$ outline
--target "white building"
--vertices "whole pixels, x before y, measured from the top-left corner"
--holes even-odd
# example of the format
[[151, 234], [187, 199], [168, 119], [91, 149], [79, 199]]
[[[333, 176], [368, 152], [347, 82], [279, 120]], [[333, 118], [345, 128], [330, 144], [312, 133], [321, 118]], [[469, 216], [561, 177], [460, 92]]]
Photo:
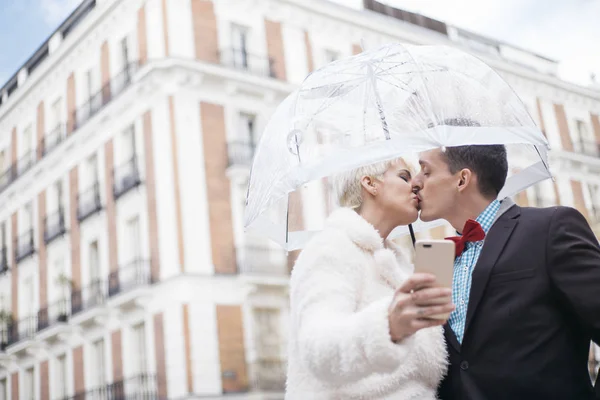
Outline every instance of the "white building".
[[[86, 398], [145, 394], [152, 398], [219, 398], [225, 392], [232, 398], [281, 398], [284, 379], [288, 269], [294, 259], [261, 239], [243, 235], [242, 216], [252, 147], [274, 108], [311, 70], [331, 60], [359, 52], [361, 40], [367, 47], [390, 41], [457, 46], [473, 52], [491, 65], [514, 87], [553, 146], [552, 168], [557, 179], [521, 195], [518, 200], [525, 205], [563, 204], [576, 206], [598, 228], [600, 205], [600, 91], [576, 86], [556, 79], [556, 63], [517, 48], [368, 0], [349, 8], [322, 0], [85, 0], [0, 91], [0, 311], [0, 398], [54, 400], [86, 394]], [[316, 200], [304, 207], [305, 219], [324, 212]]]

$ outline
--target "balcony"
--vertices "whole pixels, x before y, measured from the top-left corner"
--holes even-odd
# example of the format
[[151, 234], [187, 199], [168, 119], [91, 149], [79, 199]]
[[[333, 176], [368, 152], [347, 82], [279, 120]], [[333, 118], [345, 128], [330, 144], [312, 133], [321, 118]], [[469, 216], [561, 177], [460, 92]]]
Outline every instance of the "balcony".
[[73, 130], [78, 129], [94, 116], [106, 105], [131, 84], [133, 75], [138, 69], [138, 62], [134, 62], [127, 65], [120, 73], [115, 76], [97, 92], [89, 97], [87, 101], [76, 110], [73, 114], [73, 119], [74, 123]]
[[2, 173], [0, 176], [0, 192], [4, 191], [16, 178], [17, 176], [17, 170], [15, 165], [13, 164], [8, 168], [4, 171]]
[[287, 258], [285, 252], [279, 249], [270, 248], [265, 246], [254, 246], [248, 245], [240, 248], [236, 251], [238, 258], [238, 273], [248, 275], [285, 277], [289, 275], [287, 263]]
[[[132, 83], [134, 74], [138, 69], [138, 62], [131, 62], [120, 73], [113, 77], [109, 83], [102, 87], [100, 91], [89, 97], [88, 101], [85, 103], [73, 113], [73, 123], [72, 132], [78, 129], [82, 126], [105, 106], [120, 94]], [[34, 166], [37, 161], [37, 154], [36, 150], [31, 150], [15, 163], [0, 173], [0, 193], [2, 192], [21, 175]], [[41, 155], [45, 156], [61, 144], [67, 138], [67, 128], [65, 124], [60, 124], [42, 138], [41, 149]]]
[[219, 51], [219, 58], [222, 65], [234, 69], [242, 71], [246, 71], [252, 74], [259, 76], [274, 78], [276, 77], [275, 73], [273, 60], [268, 57], [262, 57], [250, 54], [244, 49], [235, 49], [232, 48]]
[[140, 374], [124, 380], [119, 381], [82, 392], [78, 393], [73, 396], [66, 397], [59, 400], [103, 400], [109, 399], [120, 400], [135, 399], [152, 400], [159, 400], [157, 379], [155, 375], [149, 374]]
[[574, 151], [578, 152], [578, 153], [587, 155], [593, 157], [600, 157], [600, 144], [595, 141], [580, 141], [574, 143]]
[[24, 341], [28, 340], [33, 339], [37, 331], [38, 325], [37, 316], [36, 315], [32, 316], [29, 316], [18, 321], [14, 321], [8, 325], [8, 339], [7, 346], [11, 346]]
[[30, 256], [34, 254], [35, 250], [34, 245], [34, 238], [33, 229], [30, 229], [16, 239], [14, 249], [16, 262], [18, 263]]
[[26, 172], [33, 167], [37, 159], [36, 150], [29, 150], [17, 160], [17, 177], [21, 176]]
[[79, 313], [86, 310], [103, 305], [105, 304], [106, 296], [106, 285], [104, 281], [98, 280], [93, 280], [90, 284], [77, 290], [73, 290], [71, 294], [71, 315], [74, 316]]
[[70, 314], [70, 305], [68, 299], [62, 299], [58, 301], [51, 304], [46, 307], [39, 310], [37, 315], [38, 325], [38, 331], [41, 331], [47, 328], [55, 326], [60, 323], [65, 323], [68, 321]]
[[600, 143], [593, 141], [588, 141], [582, 140], [573, 142], [573, 152], [593, 157], [600, 157]]
[[60, 124], [42, 138], [41, 145], [42, 156], [46, 156], [48, 154], [64, 141], [66, 137], [66, 127], [64, 124]]
[[286, 373], [287, 374], [285, 361], [277, 358], [274, 359], [260, 359], [249, 365], [251, 373], [251, 388], [256, 391], [271, 392], [285, 392]]
[[113, 190], [114, 198], [117, 199], [134, 188], [139, 186], [141, 182], [138, 166], [137, 156], [133, 155], [128, 161], [113, 169]]
[[100, 211], [102, 207], [100, 196], [100, 186], [98, 181], [97, 181], [87, 189], [78, 195], [78, 220], [80, 223], [95, 213]]
[[124, 306], [127, 307], [131, 301], [135, 301], [140, 297], [135, 294], [139, 293], [138, 289], [143, 289], [155, 283], [151, 273], [151, 264], [149, 260], [137, 259], [114, 271], [109, 274], [108, 287], [108, 295], [110, 299], [122, 294], [128, 294], [125, 296], [120, 296], [119, 303]]
[[44, 224], [44, 240], [46, 244], [48, 244], [55, 239], [65, 234], [66, 232], [64, 211], [62, 207], [59, 207], [57, 211], [45, 217]]
[[255, 150], [255, 144], [243, 141], [234, 141], [227, 144], [228, 158], [228, 166], [231, 167], [235, 166], [249, 168], [252, 164], [254, 156]]

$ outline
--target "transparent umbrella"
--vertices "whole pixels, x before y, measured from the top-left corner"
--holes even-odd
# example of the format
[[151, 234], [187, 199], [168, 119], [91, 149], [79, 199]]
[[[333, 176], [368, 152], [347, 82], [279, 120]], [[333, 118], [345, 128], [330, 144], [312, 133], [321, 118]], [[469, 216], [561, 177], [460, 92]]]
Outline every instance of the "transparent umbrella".
[[[300, 188], [348, 169], [436, 148], [463, 145], [506, 144], [511, 173], [499, 198], [509, 197], [550, 176], [547, 160], [548, 144], [542, 132], [538, 129], [518, 96], [496, 72], [476, 57], [451, 47], [391, 44], [327, 65], [309, 75], [298, 89], [287, 97], [278, 107], [267, 124], [257, 147], [250, 175], [244, 220], [246, 229], [256, 229], [288, 250], [299, 249], [319, 227], [318, 223], [291, 230], [291, 221], [298, 218], [292, 214], [306, 212], [316, 200], [313, 195], [302, 195], [304, 207], [293, 211], [293, 195], [298, 197]], [[441, 224], [417, 222], [415, 231]], [[396, 236], [406, 231], [403, 227], [393, 232]]]

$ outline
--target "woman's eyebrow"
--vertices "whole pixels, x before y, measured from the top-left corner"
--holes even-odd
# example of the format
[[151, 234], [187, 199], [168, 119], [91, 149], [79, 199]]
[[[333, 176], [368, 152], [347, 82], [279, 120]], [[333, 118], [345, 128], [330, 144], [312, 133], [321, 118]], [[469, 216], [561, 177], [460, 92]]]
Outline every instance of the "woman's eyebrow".
[[411, 172], [407, 169], [403, 168], [398, 171], [399, 174], [404, 172], [405, 173], [410, 177], [412, 177], [412, 176]]

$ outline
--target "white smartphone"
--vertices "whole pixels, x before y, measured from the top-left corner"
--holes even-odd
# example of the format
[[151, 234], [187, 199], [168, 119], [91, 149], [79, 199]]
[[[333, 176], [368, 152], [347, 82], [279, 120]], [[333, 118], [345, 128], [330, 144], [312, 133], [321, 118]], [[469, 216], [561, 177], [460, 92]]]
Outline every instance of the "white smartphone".
[[[415, 272], [430, 273], [436, 276], [436, 280], [437, 286], [451, 288], [453, 277], [455, 253], [455, 242], [448, 240], [420, 240], [415, 243]], [[450, 314], [432, 316], [431, 318], [442, 319], [447, 319]]]

